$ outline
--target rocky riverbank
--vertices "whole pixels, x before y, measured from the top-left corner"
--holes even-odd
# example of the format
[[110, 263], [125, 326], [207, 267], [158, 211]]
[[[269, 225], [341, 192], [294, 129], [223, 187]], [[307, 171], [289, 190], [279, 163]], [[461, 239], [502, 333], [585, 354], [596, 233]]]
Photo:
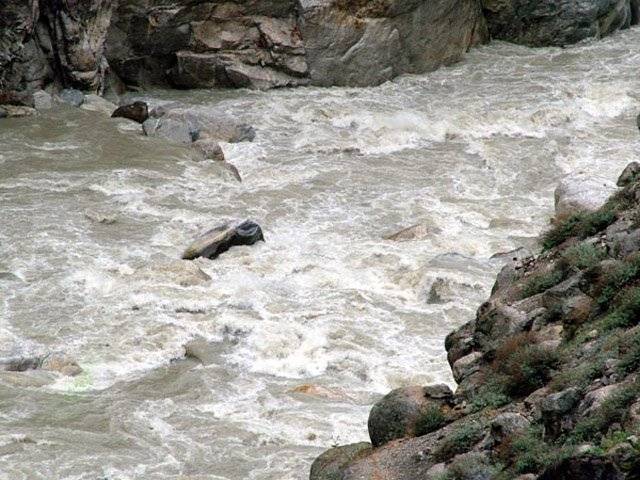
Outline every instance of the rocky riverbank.
[[554, 226], [542, 236], [543, 251], [539, 256], [515, 260], [501, 270], [489, 299], [479, 307], [476, 318], [450, 334], [445, 343], [449, 363], [458, 386], [454, 394], [446, 385], [408, 387], [392, 391], [371, 409], [368, 426], [371, 442], [333, 448], [317, 458], [311, 469], [310, 480], [355, 480], [383, 478], [387, 480], [572, 479], [640, 479], [640, 287], [640, 179], [636, 162], [626, 168], [618, 181], [620, 188], [599, 209], [565, 212], [562, 201], [566, 199], [566, 184], [557, 191], [559, 211]]

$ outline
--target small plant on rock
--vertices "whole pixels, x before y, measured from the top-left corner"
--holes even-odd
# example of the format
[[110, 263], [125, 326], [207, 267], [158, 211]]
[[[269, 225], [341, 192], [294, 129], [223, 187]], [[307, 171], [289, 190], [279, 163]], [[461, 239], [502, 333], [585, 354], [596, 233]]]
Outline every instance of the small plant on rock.
[[503, 345], [497, 349], [492, 367], [499, 374], [507, 394], [514, 397], [524, 396], [541, 387], [549, 380], [553, 369], [558, 365], [559, 359], [556, 352], [543, 347], [536, 343], [536, 337], [530, 331], [515, 336], [505, 341]]

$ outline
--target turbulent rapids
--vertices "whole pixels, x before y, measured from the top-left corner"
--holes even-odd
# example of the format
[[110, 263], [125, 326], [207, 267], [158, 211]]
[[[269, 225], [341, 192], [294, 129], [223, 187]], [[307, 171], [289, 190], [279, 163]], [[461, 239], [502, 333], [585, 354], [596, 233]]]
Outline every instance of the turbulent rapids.
[[[424, 76], [404, 76], [375, 88], [305, 88], [268, 91], [154, 91], [143, 96], [152, 105], [181, 101], [195, 112], [224, 113], [256, 128], [255, 141], [222, 145], [226, 157], [242, 173], [241, 183], [214, 162], [199, 161], [193, 150], [141, 135], [138, 127], [92, 112], [62, 107], [40, 116], [0, 122], [0, 358], [29, 358], [64, 353], [83, 370], [75, 377], [44, 369], [0, 373], [0, 479], [208, 479], [303, 480], [314, 457], [332, 444], [366, 440], [366, 420], [371, 404], [390, 389], [410, 384], [453, 383], [443, 349], [444, 335], [469, 319], [488, 294], [503, 253], [520, 247], [535, 248], [535, 235], [547, 225], [553, 210], [553, 189], [563, 175], [577, 170], [614, 179], [640, 148], [635, 120], [640, 99], [640, 29], [634, 28], [602, 40], [565, 49], [530, 49], [498, 42], [472, 50], [461, 63]], [[233, 248], [215, 260], [198, 259], [186, 266], [178, 260], [192, 239], [218, 225], [236, 219], [252, 218], [262, 226], [266, 242]], [[414, 238], [387, 239], [392, 234], [418, 224]]]

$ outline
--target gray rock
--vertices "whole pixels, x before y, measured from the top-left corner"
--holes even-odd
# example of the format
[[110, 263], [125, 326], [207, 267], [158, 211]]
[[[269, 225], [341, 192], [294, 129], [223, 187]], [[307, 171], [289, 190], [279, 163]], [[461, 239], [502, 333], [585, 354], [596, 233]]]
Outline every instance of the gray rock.
[[33, 96], [34, 100], [34, 108], [39, 111], [51, 109], [53, 105], [53, 100], [52, 96], [48, 93], [42, 90], [37, 90], [39, 91], [34, 92]]
[[352, 462], [360, 458], [364, 457], [371, 452], [371, 444], [363, 442], [354, 444], [343, 446], [333, 448], [325, 452], [316, 459], [311, 466], [309, 480], [338, 480], [342, 478], [343, 470]]
[[580, 399], [580, 391], [576, 388], [572, 387], [562, 391], [548, 395], [544, 398], [540, 404], [541, 411], [545, 414], [555, 414], [559, 415], [567, 413], [575, 407]]
[[624, 187], [632, 183], [637, 180], [640, 174], [640, 163], [634, 161], [628, 164], [623, 171], [619, 177], [616, 184], [619, 187]]
[[575, 213], [583, 211], [591, 212], [600, 208], [616, 190], [616, 186], [611, 181], [606, 178], [589, 175], [582, 173], [575, 173], [567, 176], [561, 181], [555, 191], [555, 213], [558, 218], [565, 218]]
[[447, 385], [438, 385], [430, 387], [407, 387], [394, 390], [388, 394], [375, 404], [371, 410], [368, 421], [368, 429], [372, 445], [377, 447], [395, 439], [411, 436], [422, 435], [441, 427], [446, 423], [446, 417], [453, 394]]
[[491, 441], [491, 446], [495, 446], [500, 444], [508, 438], [524, 433], [530, 424], [529, 420], [522, 415], [517, 413], [506, 412], [498, 415], [491, 422], [489, 434]]
[[264, 237], [260, 226], [249, 220], [239, 223], [222, 225], [208, 232], [191, 244], [183, 254], [182, 258], [188, 260], [192, 260], [199, 257], [214, 259], [234, 246], [248, 245], [252, 245], [260, 241], [264, 241]]
[[316, 85], [368, 86], [382, 83], [402, 73], [420, 73], [430, 71], [459, 60], [470, 47], [487, 39], [486, 28], [479, 3], [474, 0], [426, 2], [393, 0], [386, 2], [334, 2], [330, 0], [302, 0], [301, 5], [301, 15], [300, 28], [305, 45], [311, 80]]
[[160, 137], [173, 143], [186, 144], [191, 144], [197, 135], [197, 131], [193, 131], [189, 123], [171, 118], [160, 117], [162, 118], [148, 118], [143, 124], [143, 130], [146, 135], [152, 137]]
[[105, 115], [110, 116], [117, 107], [115, 104], [104, 98], [98, 95], [94, 94], [85, 95], [84, 101], [80, 107], [84, 110], [92, 111], [100, 113]]
[[466, 378], [470, 377], [472, 374], [478, 372], [482, 363], [483, 353], [475, 351], [459, 359], [453, 364], [452, 369], [454, 379], [459, 383]]
[[548, 46], [561, 46], [575, 43], [588, 38], [601, 38], [619, 29], [628, 27], [634, 19], [629, 0], [591, 0], [587, 1], [563, 0], [482, 0], [485, 15], [492, 38], [535, 47]]
[[74, 89], [65, 89], [60, 92], [59, 97], [62, 102], [66, 103], [75, 107], [79, 107], [83, 104], [85, 100], [85, 96], [81, 91]]

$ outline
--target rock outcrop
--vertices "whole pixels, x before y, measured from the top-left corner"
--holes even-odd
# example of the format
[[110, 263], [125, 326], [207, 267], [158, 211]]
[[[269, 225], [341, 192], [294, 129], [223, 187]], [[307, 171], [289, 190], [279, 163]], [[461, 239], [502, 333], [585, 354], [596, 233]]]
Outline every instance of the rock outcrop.
[[238, 87], [262, 89], [313, 84], [362, 86], [379, 84], [400, 74], [425, 72], [456, 61], [472, 46], [485, 40], [488, 35], [478, 0], [401, 1], [397, 0], [366, 1], [302, 0], [214, 2], [194, 2], [179, 0], [158, 5], [148, 1], [121, 2], [116, 12], [108, 41], [108, 62], [126, 83], [136, 85], [167, 84], [182, 88]]
[[640, 3], [636, 0], [588, 0], [584, 1], [570, 0], [482, 0], [485, 15], [492, 38], [534, 47], [551, 46], [562, 46], [576, 43], [582, 40], [592, 38], [600, 38], [638, 22], [638, 10]]
[[0, 0], [0, 90], [35, 90], [55, 81], [61, 86], [67, 86], [101, 93], [104, 86], [105, 73], [108, 67], [104, 54], [106, 35], [111, 22], [111, 15], [115, 2], [111, 0], [64, 1], [54, 0]]
[[[640, 179], [625, 174], [624, 186], [596, 210], [581, 210], [559, 221], [542, 237], [543, 251], [538, 257], [523, 257], [503, 268], [489, 298], [478, 310], [476, 318], [451, 333], [446, 340], [447, 357], [458, 385], [454, 394], [445, 392], [434, 398], [441, 387], [409, 387], [391, 392], [372, 408], [368, 426], [373, 448], [349, 446], [330, 450], [313, 463], [312, 480], [435, 480], [448, 479], [525, 480], [598, 478], [628, 480], [640, 478], [640, 244]], [[324, 471], [319, 465], [331, 465]], [[635, 165], [626, 170], [635, 172]]]

